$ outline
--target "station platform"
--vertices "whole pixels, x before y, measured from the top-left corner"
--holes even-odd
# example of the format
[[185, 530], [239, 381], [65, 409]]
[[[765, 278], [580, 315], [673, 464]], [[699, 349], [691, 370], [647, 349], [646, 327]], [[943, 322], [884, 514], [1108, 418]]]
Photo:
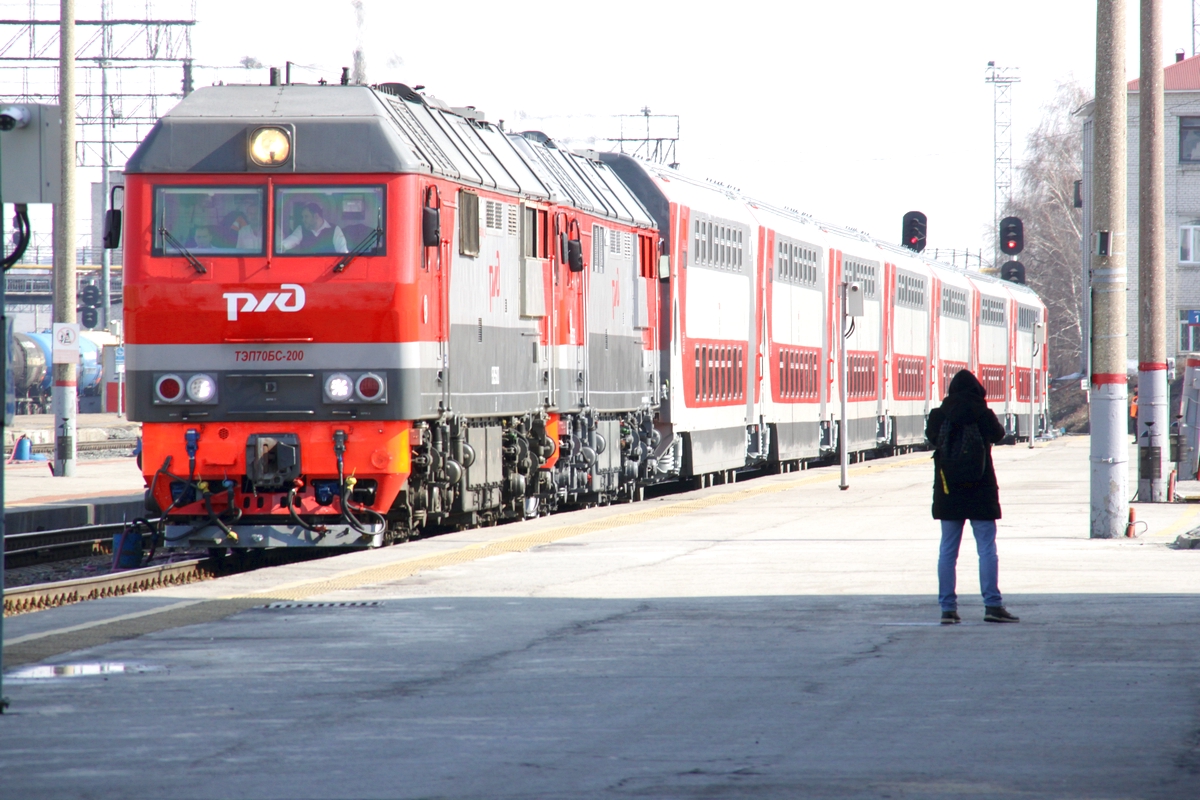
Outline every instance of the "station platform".
[[938, 625], [936, 567], [940, 529], [929, 516], [932, 472], [927, 452], [853, 465], [848, 491], [838, 491], [838, 469], [823, 468], [409, 543], [135, 595], [6, 618], [4, 693], [13, 705], [0, 719], [0, 755], [4, 792], [15, 797], [332, 798], [744, 798], [857, 797], [1190, 798], [1200, 796], [1196, 666], [1200, 659], [1200, 551], [1169, 548], [1177, 535], [1200, 526], [1200, 504], [1138, 505], [1139, 538], [1088, 539], [1088, 439], [1071, 437], [1039, 445], [995, 448], [1004, 518], [999, 525], [1000, 585], [1019, 625], [984, 624], [971, 536], [966, 533], [958, 571], [961, 626]]
[[135, 497], [141, 503], [145, 486], [144, 479], [133, 457], [89, 460], [76, 460], [76, 475], [69, 477], [54, 477], [47, 462], [40, 461], [4, 465], [4, 506], [7, 511], [35, 506], [77, 505], [91, 501]]

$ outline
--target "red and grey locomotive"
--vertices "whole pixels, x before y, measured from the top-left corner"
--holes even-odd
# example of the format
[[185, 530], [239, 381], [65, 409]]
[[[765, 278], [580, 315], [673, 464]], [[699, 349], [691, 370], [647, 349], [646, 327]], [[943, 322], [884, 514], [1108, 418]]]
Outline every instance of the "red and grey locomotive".
[[[1019, 414], [1032, 407], [1044, 425], [1046, 358], [1032, 359], [1032, 323], [1044, 321], [1044, 307], [1029, 289], [950, 267], [629, 156], [563, 149], [539, 133], [508, 134], [471, 108], [451, 108], [402, 84], [367, 86], [219, 86], [193, 92], [158, 123], [126, 167], [125, 306], [130, 417], [143, 422], [143, 465], [150, 507], [160, 509], [167, 546], [377, 546], [431, 528], [464, 527], [637, 497], [648, 484], [688, 477], [702, 483], [756, 463], [783, 469], [837, 451], [837, 358], [844, 345], [850, 361], [848, 446], [855, 451], [919, 445], [925, 416], [954, 369], [965, 366], [984, 376], [992, 403], [1015, 435], [1031, 435]], [[866, 309], [848, 338], [837, 328], [836, 286], [848, 277], [865, 287]]]

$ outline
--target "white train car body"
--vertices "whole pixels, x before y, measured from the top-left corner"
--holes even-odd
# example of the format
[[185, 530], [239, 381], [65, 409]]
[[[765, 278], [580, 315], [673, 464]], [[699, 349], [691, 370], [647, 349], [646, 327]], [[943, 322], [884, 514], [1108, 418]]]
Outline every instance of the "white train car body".
[[[661, 374], [668, 378], [657, 421], [662, 437], [657, 453], [660, 471], [684, 477], [704, 476], [762, 463], [780, 465], [837, 454], [843, 349], [847, 364], [847, 447], [853, 452], [921, 446], [929, 410], [940, 403], [957, 371], [971, 369], [988, 389], [988, 403], [1013, 436], [1028, 436], [1031, 402], [1038, 433], [1047, 425], [1044, 352], [1034, 358], [1032, 323], [1045, 321], [1045, 306], [1029, 288], [935, 262], [919, 254], [770, 204], [748, 199], [729, 187], [689, 178], [674, 170], [621, 155], [603, 156], [655, 218], [661, 237], [659, 338]], [[863, 315], [842, 320], [840, 294], [842, 282], [858, 283], [863, 295]]]

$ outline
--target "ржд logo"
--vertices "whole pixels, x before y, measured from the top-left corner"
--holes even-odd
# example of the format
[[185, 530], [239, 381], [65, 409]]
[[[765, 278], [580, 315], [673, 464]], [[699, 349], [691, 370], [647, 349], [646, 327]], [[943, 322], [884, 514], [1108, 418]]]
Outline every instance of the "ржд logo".
[[260, 299], [257, 295], [247, 292], [227, 292], [222, 295], [227, 303], [227, 320], [236, 322], [239, 314], [265, 312], [273, 306], [283, 312], [297, 312], [305, 306], [305, 290], [298, 284], [282, 284], [279, 292], [273, 291], [268, 292]]

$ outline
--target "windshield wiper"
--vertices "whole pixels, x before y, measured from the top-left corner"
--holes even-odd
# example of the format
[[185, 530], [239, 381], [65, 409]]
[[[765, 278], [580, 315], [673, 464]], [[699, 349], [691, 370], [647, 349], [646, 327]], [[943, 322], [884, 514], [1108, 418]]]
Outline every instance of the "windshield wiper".
[[376, 242], [382, 240], [383, 230], [377, 227], [373, 230], [350, 252], [345, 255], [335, 263], [333, 270], [336, 274], [345, 270], [354, 259], [363, 254], [369, 249], [373, 247]]
[[207, 272], [206, 268], [165, 228], [160, 228], [158, 232], [164, 239], [178, 251], [198, 273], [203, 274]]

